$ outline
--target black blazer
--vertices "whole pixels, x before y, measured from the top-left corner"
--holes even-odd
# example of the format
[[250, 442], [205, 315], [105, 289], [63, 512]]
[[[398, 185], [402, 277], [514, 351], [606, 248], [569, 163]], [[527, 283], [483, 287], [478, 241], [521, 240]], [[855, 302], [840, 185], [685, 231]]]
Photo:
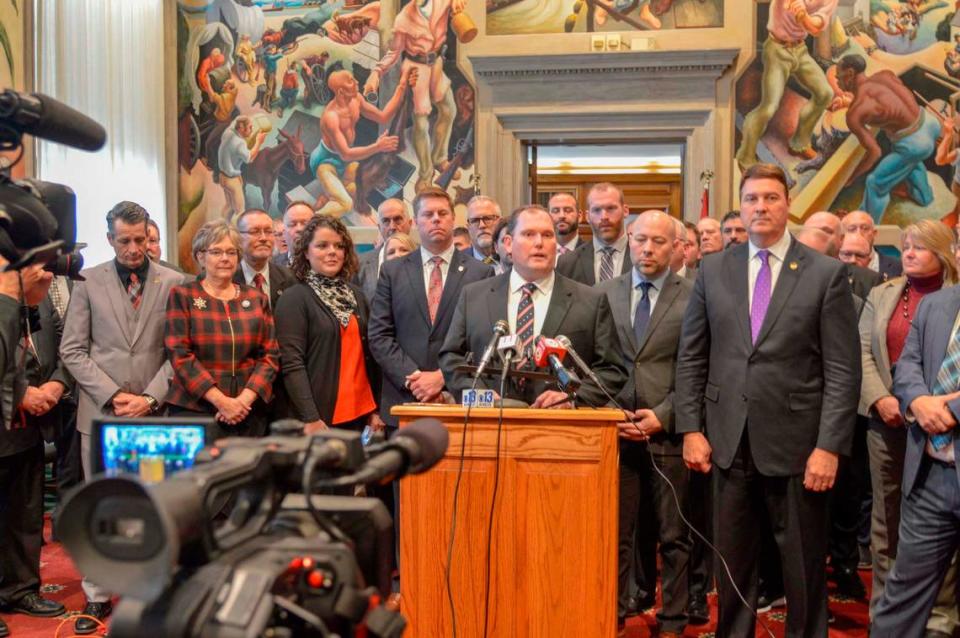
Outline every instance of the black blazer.
[[654, 452], [677, 455], [682, 454], [682, 436], [675, 433], [674, 406], [675, 372], [683, 315], [693, 287], [693, 282], [674, 273], [668, 274], [659, 293], [645, 334], [641, 343], [636, 343], [632, 322], [633, 315], [631, 305], [633, 283], [632, 274], [627, 273], [600, 285], [607, 296], [619, 336], [620, 350], [630, 375], [617, 400], [629, 409], [651, 408], [665, 430], [650, 438], [649, 445]]
[[[331, 425], [340, 384], [340, 362], [341, 350], [340, 325], [333, 314], [320, 300], [307, 283], [299, 283], [287, 289], [278, 302], [274, 315], [280, 351], [280, 363], [290, 411], [293, 417], [306, 422], [322, 419], [327, 425]], [[369, 308], [361, 289], [350, 283], [359, 307], [357, 313], [367, 375], [375, 401], [379, 396], [379, 373], [370, 353], [367, 332]]]
[[[271, 308], [275, 309], [282, 293], [288, 288], [297, 284], [298, 281], [291, 270], [284, 266], [278, 265], [272, 262], [268, 262], [269, 274], [268, 279], [270, 290], [270, 296]], [[238, 266], [233, 279], [234, 283], [243, 285], [247, 285], [242, 268], [242, 264]]]
[[36, 387], [50, 381], [58, 381], [66, 387], [60, 403], [45, 414], [38, 417], [27, 414], [27, 423], [38, 426], [45, 441], [53, 441], [61, 432], [63, 425], [63, 411], [71, 408], [75, 409], [75, 400], [72, 396], [75, 388], [75, 382], [63, 364], [59, 351], [63, 325], [49, 297], [44, 297], [36, 311], [36, 321], [32, 321], [34, 332], [30, 335], [40, 361], [31, 357], [27, 358], [26, 374], [28, 385]]
[[[556, 272], [577, 282], [591, 286], [596, 283], [594, 271], [594, 245], [593, 240], [582, 242], [572, 251], [560, 256], [556, 266]], [[629, 250], [627, 246], [619, 275], [628, 273], [632, 267]]]
[[423, 275], [422, 252], [421, 248], [405, 256], [386, 262], [382, 266], [370, 315], [369, 334], [371, 351], [383, 374], [381, 416], [388, 425], [397, 426], [397, 419], [389, 414], [390, 409], [397, 404], [417, 401], [405, 385], [406, 376], [417, 370], [434, 371], [440, 369], [439, 354], [443, 341], [449, 330], [456, 303], [464, 286], [492, 276], [493, 272], [491, 267], [454, 250], [434, 324], [430, 323]]
[[713, 461], [722, 469], [729, 468], [747, 428], [753, 459], [759, 471], [766, 476], [793, 476], [803, 474], [808, 457], [815, 447], [839, 454], [850, 454], [861, 384], [861, 362], [857, 321], [850, 287], [842, 263], [818, 253], [791, 239], [757, 342], [752, 344], [748, 298], [748, 243], [705, 257], [684, 316], [676, 376], [676, 431], [682, 433], [704, 430], [713, 450]]
[[[588, 363], [612, 395], [616, 396], [628, 378], [620, 353], [616, 329], [606, 297], [602, 292], [558, 275], [555, 279], [553, 291], [541, 332], [545, 336], [554, 337], [561, 334], [568, 337], [577, 353]], [[475, 360], [479, 358], [493, 332], [493, 326], [499, 320], [507, 320], [509, 273], [464, 287], [440, 355], [441, 366], [447, 386], [456, 398], [473, 384], [471, 375], [455, 371], [456, 367], [466, 362], [468, 353], [472, 352]], [[585, 378], [578, 394], [588, 405], [602, 406], [608, 403], [606, 396], [591, 380]], [[531, 403], [547, 388], [545, 382], [528, 383], [523, 390], [512, 388], [505, 395]], [[497, 381], [481, 380], [477, 387], [497, 388]], [[566, 361], [572, 366], [572, 358]]]
[[862, 300], [866, 299], [873, 287], [879, 285], [884, 282], [884, 277], [878, 272], [852, 264], [844, 264], [851, 290], [855, 296]]

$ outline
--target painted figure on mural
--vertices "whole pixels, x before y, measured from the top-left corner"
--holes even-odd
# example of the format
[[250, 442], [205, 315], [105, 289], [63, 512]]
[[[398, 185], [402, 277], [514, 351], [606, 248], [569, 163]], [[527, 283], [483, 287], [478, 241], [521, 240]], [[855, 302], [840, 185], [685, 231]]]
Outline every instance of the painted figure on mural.
[[357, 124], [361, 116], [380, 124], [385, 124], [391, 119], [411, 86], [416, 86], [418, 79], [418, 69], [411, 67], [404, 69], [394, 95], [382, 110], [366, 101], [360, 94], [357, 81], [349, 71], [339, 70], [330, 74], [328, 86], [335, 96], [325, 107], [320, 120], [321, 141], [310, 155], [309, 164], [310, 169], [322, 186], [327, 202], [317, 201], [318, 214], [340, 217], [353, 210], [353, 198], [356, 193], [356, 175], [359, 161], [381, 152], [394, 152], [398, 147], [399, 141], [396, 136], [382, 134], [371, 145], [355, 146]]
[[[259, 153], [267, 133], [261, 130], [254, 135], [254, 127], [249, 117], [241, 116], [236, 119], [232, 127], [227, 128], [222, 135], [218, 156], [219, 170], [219, 182], [223, 189], [226, 201], [222, 213], [224, 218], [231, 220], [246, 209], [242, 169], [244, 165], [253, 161]], [[252, 139], [252, 146], [248, 143]]]
[[[868, 77], [865, 73], [866, 61], [861, 55], [853, 54], [843, 57], [838, 64], [837, 78], [842, 89], [853, 93], [854, 98], [846, 114], [847, 125], [867, 152], [845, 185], [849, 186], [861, 176], [867, 174], [860, 209], [867, 211], [877, 223], [881, 221], [895, 187], [902, 182], [906, 183], [908, 197], [922, 206], [927, 206], [934, 200], [924, 161], [934, 154], [941, 129], [940, 120], [918, 105], [914, 93], [890, 70], [877, 71]], [[890, 151], [884, 156], [881, 148], [875, 137], [877, 128], [884, 132], [890, 143]]]
[[762, 58], [761, 103], [745, 117], [742, 129], [742, 141], [735, 157], [742, 170], [758, 162], [757, 146], [769, 123], [779, 108], [788, 80], [792, 77], [810, 92], [810, 96], [800, 111], [795, 132], [789, 143], [789, 154], [810, 160], [817, 156], [810, 142], [814, 129], [826, 109], [835, 97], [823, 71], [808, 50], [806, 40], [807, 36], [818, 36], [828, 28], [839, 0], [772, 0], [767, 26], [768, 35], [763, 47]]
[[[364, 95], [377, 92], [383, 75], [400, 61], [402, 70], [416, 69], [418, 78], [413, 88], [413, 145], [419, 165], [418, 176], [415, 188], [417, 192], [433, 184], [435, 171], [443, 172], [446, 168], [449, 138], [456, 111], [450, 80], [444, 72], [443, 59], [450, 16], [464, 10], [466, 0], [412, 0], [399, 11], [395, 21], [388, 51], [372, 71], [364, 87]], [[437, 111], [434, 125], [431, 133], [429, 120], [435, 106]]]

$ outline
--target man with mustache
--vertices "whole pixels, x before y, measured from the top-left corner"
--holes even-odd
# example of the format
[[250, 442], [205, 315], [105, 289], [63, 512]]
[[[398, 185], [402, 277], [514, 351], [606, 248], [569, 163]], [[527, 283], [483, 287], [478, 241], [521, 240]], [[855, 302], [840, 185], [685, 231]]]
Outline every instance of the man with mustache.
[[501, 208], [497, 202], [488, 196], [478, 195], [470, 199], [467, 205], [467, 221], [471, 244], [463, 253], [492, 266], [496, 266], [498, 258], [493, 239], [493, 230], [502, 216]]
[[561, 256], [576, 249], [580, 242], [578, 232], [580, 215], [576, 198], [569, 193], [556, 193], [549, 199], [548, 208], [550, 214], [554, 221], [558, 244], [558, 255]]
[[614, 278], [630, 271], [631, 265], [627, 250], [627, 240], [624, 221], [629, 212], [628, 207], [624, 203], [622, 191], [612, 183], [598, 183], [591, 188], [587, 197], [588, 210], [587, 217], [593, 232], [593, 241], [583, 243], [573, 251], [563, 255], [557, 262], [557, 272], [576, 281], [591, 286]]

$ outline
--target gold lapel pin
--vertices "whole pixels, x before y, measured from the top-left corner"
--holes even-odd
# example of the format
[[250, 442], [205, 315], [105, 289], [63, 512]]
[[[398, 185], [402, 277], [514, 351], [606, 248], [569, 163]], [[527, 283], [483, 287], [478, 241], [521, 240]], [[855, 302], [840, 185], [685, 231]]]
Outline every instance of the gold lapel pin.
[[789, 263], [789, 268], [792, 270], [797, 270], [798, 268], [798, 263], [795, 261], [793, 261]]

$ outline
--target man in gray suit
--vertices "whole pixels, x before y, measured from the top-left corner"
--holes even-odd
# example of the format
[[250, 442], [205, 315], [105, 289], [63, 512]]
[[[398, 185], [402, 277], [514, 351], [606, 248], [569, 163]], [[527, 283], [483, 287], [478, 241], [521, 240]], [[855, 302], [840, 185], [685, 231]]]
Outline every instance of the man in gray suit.
[[958, 320], [960, 316], [960, 289], [952, 287], [927, 295], [920, 303], [893, 375], [893, 391], [909, 425], [904, 461], [903, 494], [896, 561], [888, 575], [883, 594], [874, 611], [871, 635], [880, 638], [898, 638], [923, 634], [946, 572], [960, 544], [960, 477], [956, 431], [960, 410], [960, 334]]
[[385, 259], [385, 248], [388, 238], [398, 232], [409, 234], [412, 226], [412, 222], [405, 203], [399, 199], [391, 198], [383, 201], [377, 209], [378, 222], [381, 238], [381, 244], [376, 250], [365, 252], [359, 258], [359, 269], [354, 282], [361, 287], [368, 301], [372, 302], [376, 290], [379, 273]]
[[[676, 360], [683, 314], [693, 286], [692, 282], [671, 271], [673, 256], [684, 254], [682, 241], [678, 237], [676, 220], [659, 211], [645, 211], [633, 223], [628, 232], [632, 271], [600, 285], [607, 297], [616, 324], [622, 356], [631, 376], [618, 397], [635, 421], [619, 423], [620, 455], [619, 618], [625, 618], [629, 565], [633, 555], [634, 531], [637, 525], [650, 526], [654, 538], [658, 540], [663, 572], [662, 591], [663, 606], [658, 615], [661, 638], [681, 636], [688, 622], [688, 566], [691, 544], [689, 532], [682, 521], [669, 487], [655, 472], [651, 465], [651, 457], [673, 484], [683, 512], [688, 511], [689, 473], [682, 459], [682, 437], [674, 432], [673, 403]], [[655, 517], [637, 520], [642, 503], [652, 503]]]
[[420, 249], [402, 257], [383, 264], [368, 324], [368, 338], [371, 351], [383, 373], [381, 416], [388, 427], [397, 427], [397, 419], [389, 414], [394, 405], [406, 402], [437, 402], [443, 400], [444, 381], [438, 359], [441, 345], [449, 329], [455, 305], [463, 286], [492, 275], [492, 269], [456, 250], [453, 241], [454, 215], [452, 201], [446, 191], [438, 188], [429, 188], [420, 192], [414, 200], [415, 220], [421, 241]]
[[581, 283], [591, 286], [629, 272], [632, 267], [627, 252], [627, 240], [625, 232], [625, 219], [629, 212], [620, 189], [612, 183], [600, 183], [593, 186], [588, 193], [587, 200], [588, 205], [587, 218], [593, 232], [593, 241], [582, 243], [574, 250], [563, 255], [558, 259], [556, 267], [557, 273]]
[[[77, 426], [81, 436], [81, 454], [85, 477], [91, 477], [91, 421], [101, 415], [137, 418], [155, 413], [165, 398], [172, 372], [164, 350], [165, 308], [170, 289], [184, 282], [184, 275], [158, 265], [146, 257], [148, 212], [136, 203], [124, 201], [118, 204], [107, 214], [108, 241], [115, 252], [115, 259], [84, 270], [82, 274], [87, 280], [75, 284], [69, 303], [60, 350], [64, 365], [76, 381], [79, 392]], [[112, 611], [108, 593], [85, 579], [82, 585], [88, 601], [82, 613], [103, 619]], [[75, 634], [87, 634], [96, 631], [96, 623], [80, 617], [75, 624]]]
[[767, 524], [772, 528], [782, 559], [788, 613], [786, 637], [826, 636], [828, 619], [824, 560], [827, 550], [828, 492], [834, 483], [840, 454], [850, 454], [861, 376], [856, 316], [849, 285], [841, 264], [792, 240], [787, 230], [789, 198], [785, 174], [776, 166], [758, 163], [745, 171], [740, 184], [741, 213], [751, 241], [704, 258], [684, 317], [676, 380], [676, 431], [684, 434], [683, 457], [689, 468], [708, 473], [714, 465], [714, 542], [731, 567], [733, 580], [751, 608], [743, 605], [726, 574], [718, 571], [719, 612], [717, 637], [753, 635], [757, 596], [758, 538]]

